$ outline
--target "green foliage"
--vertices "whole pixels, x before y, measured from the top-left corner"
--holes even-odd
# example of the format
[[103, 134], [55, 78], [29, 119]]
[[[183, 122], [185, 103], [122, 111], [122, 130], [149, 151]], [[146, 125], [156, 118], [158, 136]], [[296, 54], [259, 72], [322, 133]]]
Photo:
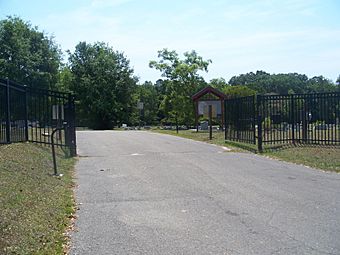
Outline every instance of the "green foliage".
[[59, 71], [58, 76], [58, 80], [56, 84], [56, 89], [57, 87], [58, 91], [66, 92], [70, 92], [71, 90], [72, 85], [74, 77], [69, 67], [67, 66], [65, 66]]
[[222, 78], [215, 78], [211, 80], [210, 79], [209, 85], [213, 87], [214, 88], [215, 88], [220, 91], [224, 91], [231, 85], [227, 84], [227, 83], [225, 79], [221, 77]]
[[42, 88], [53, 88], [57, 81], [59, 67], [61, 60], [61, 52], [52, 38], [48, 38], [43, 32], [39, 32], [37, 27], [32, 27], [30, 23], [24, 21], [17, 17], [9, 17], [6, 19], [0, 21], [0, 77], [7, 77], [12, 80], [35, 87]]
[[144, 107], [140, 112], [140, 120], [141, 120], [143, 124], [149, 125], [153, 125], [158, 123], [158, 109], [159, 105], [158, 92], [156, 88], [157, 87], [152, 84], [152, 82], [145, 82], [144, 84], [137, 86], [137, 101], [139, 101], [144, 103]]
[[165, 120], [167, 115], [166, 109], [163, 107], [161, 107], [162, 102], [165, 101], [166, 96], [167, 92], [167, 85], [168, 81], [163, 81], [162, 79], [158, 79], [155, 84], [155, 88], [157, 92], [158, 98], [158, 109], [157, 116], [158, 120]]
[[321, 76], [316, 76], [310, 79], [306, 75], [302, 74], [295, 73], [281, 74], [270, 74], [262, 71], [258, 71], [255, 73], [251, 72], [246, 74], [242, 74], [237, 76], [232, 77], [228, 83], [232, 86], [239, 85], [243, 85], [254, 90], [260, 94], [272, 93], [279, 94], [309, 93], [318, 92], [327, 92], [336, 91], [336, 85], [329, 80]]
[[86, 42], [80, 42], [76, 47], [75, 52], [69, 54], [70, 69], [73, 75], [71, 86], [71, 90], [75, 93], [78, 101], [78, 119], [81, 119], [85, 125], [95, 129], [111, 129], [116, 125], [123, 123], [131, 124], [130, 118], [135, 107], [135, 102], [133, 97], [136, 87], [137, 78], [133, 77], [133, 71], [129, 66], [129, 62], [122, 53], [115, 51], [104, 43], [87, 44]]
[[244, 97], [254, 95], [256, 94], [256, 91], [252, 89], [248, 88], [250, 87], [244, 86], [239, 85], [237, 86], [229, 86], [225, 88], [222, 92], [224, 92], [224, 93], [232, 98], [240, 97]]
[[332, 92], [336, 90], [336, 86], [328, 79], [322, 76], [316, 76], [308, 80], [307, 85], [306, 92], [309, 93], [315, 92], [318, 93], [328, 92]]
[[163, 49], [158, 52], [159, 61], [150, 61], [149, 66], [162, 72], [162, 77], [165, 77], [166, 94], [162, 100], [160, 107], [162, 111], [167, 115], [163, 121], [174, 122], [189, 125], [193, 123], [194, 119], [193, 102], [192, 104], [191, 96], [200, 89], [204, 87], [206, 84], [203, 78], [199, 75], [198, 71], [208, 71], [208, 66], [211, 62], [211, 60], [205, 60], [194, 51], [184, 53], [184, 59], [180, 59], [176, 51], [170, 51], [167, 49]]

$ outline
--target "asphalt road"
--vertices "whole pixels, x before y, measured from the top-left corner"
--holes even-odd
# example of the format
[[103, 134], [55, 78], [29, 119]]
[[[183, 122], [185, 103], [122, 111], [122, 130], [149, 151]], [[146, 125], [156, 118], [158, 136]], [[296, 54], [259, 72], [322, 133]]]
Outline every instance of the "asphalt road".
[[251, 154], [227, 152], [220, 147], [171, 136], [139, 131], [83, 131], [77, 133], [80, 159], [76, 167], [76, 200], [80, 204], [74, 232], [71, 238], [71, 254], [230, 254], [340, 254], [340, 175], [286, 163]]

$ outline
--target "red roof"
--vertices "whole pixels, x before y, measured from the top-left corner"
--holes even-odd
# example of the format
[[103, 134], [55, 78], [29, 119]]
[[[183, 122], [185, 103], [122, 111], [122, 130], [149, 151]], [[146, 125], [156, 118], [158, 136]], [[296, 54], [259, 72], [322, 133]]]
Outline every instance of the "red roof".
[[192, 96], [192, 100], [196, 101], [200, 99], [203, 96], [209, 93], [210, 93], [216, 96], [221, 99], [223, 99], [227, 98], [227, 95], [226, 95], [220, 91], [210, 86], [208, 86], [196, 93]]

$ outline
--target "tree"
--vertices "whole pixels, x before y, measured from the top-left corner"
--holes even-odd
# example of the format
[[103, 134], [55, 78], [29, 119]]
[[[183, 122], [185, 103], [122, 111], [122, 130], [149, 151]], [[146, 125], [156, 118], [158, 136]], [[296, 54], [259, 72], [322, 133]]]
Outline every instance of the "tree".
[[219, 91], [223, 91], [224, 90], [228, 87], [229, 87], [229, 86], [224, 78], [215, 78], [211, 80], [210, 81], [209, 85], [219, 90]]
[[337, 86], [339, 86], [340, 88], [340, 74], [336, 81]]
[[327, 79], [322, 76], [317, 76], [310, 79], [305, 75], [296, 73], [280, 74], [270, 74], [262, 71], [258, 71], [255, 73], [251, 72], [246, 74], [242, 74], [237, 76], [232, 77], [229, 82], [230, 86], [242, 85], [246, 86], [260, 94], [265, 94], [269, 93], [282, 94], [305, 93], [326, 92], [336, 91], [336, 87], [334, 83]]
[[308, 80], [307, 85], [307, 93], [315, 92], [319, 93], [328, 92], [332, 92], [336, 90], [336, 85], [329, 80], [322, 76], [316, 76]]
[[249, 88], [249, 87], [242, 85], [231, 86], [227, 87], [222, 91], [226, 94], [226, 95], [232, 97], [230, 98], [244, 97], [254, 95], [256, 94], [256, 91]]
[[60, 50], [52, 38], [47, 37], [43, 32], [39, 32], [37, 28], [17, 17], [9, 17], [6, 19], [0, 21], [0, 77], [7, 77], [12, 80], [35, 87], [42, 88], [54, 88], [58, 78], [58, 72], [61, 61], [61, 52]]
[[208, 71], [208, 66], [211, 60], [205, 60], [194, 51], [184, 53], [184, 59], [180, 59], [176, 51], [170, 51], [166, 49], [158, 51], [159, 61], [150, 61], [149, 66], [158, 70], [161, 71], [162, 75], [165, 79], [166, 89], [167, 93], [164, 97], [160, 107], [166, 113], [167, 117], [165, 121], [174, 122], [190, 125], [194, 122], [194, 117], [193, 104], [191, 98], [193, 94], [206, 85], [204, 79], [199, 75], [198, 71]]
[[79, 117], [85, 125], [95, 129], [111, 129], [116, 125], [124, 123], [130, 124], [130, 120], [131, 114], [136, 106], [133, 97], [136, 88], [137, 78], [133, 76], [133, 69], [130, 68], [129, 61], [122, 53], [115, 51], [106, 44], [101, 42], [90, 44], [81, 41], [76, 47], [75, 52], [69, 54], [70, 69], [73, 75], [71, 90], [75, 92], [78, 103]]
[[156, 87], [150, 81], [146, 81], [144, 84], [137, 86], [137, 100], [141, 102], [143, 102], [143, 108], [141, 111], [141, 121], [145, 124], [150, 125], [154, 124], [158, 121], [157, 117], [159, 104], [158, 97], [158, 95]]
[[56, 84], [56, 89], [57, 87], [58, 91], [69, 92], [71, 91], [72, 83], [74, 78], [72, 73], [69, 67], [67, 66], [63, 66], [59, 72], [58, 75], [58, 80]]
[[167, 80], [165, 81], [161, 79], [158, 79], [155, 84], [155, 88], [157, 92], [158, 102], [158, 108], [157, 117], [158, 121], [166, 120], [167, 114], [170, 110], [165, 107], [164, 106], [163, 102], [165, 101], [168, 93], [168, 88], [167, 84], [168, 82]]

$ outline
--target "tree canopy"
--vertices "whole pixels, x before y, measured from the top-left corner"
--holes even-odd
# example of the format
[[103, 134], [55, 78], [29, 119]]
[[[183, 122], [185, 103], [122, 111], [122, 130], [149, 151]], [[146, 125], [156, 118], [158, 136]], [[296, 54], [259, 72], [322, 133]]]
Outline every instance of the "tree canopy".
[[106, 44], [102, 42], [91, 44], [84, 42], [80, 42], [76, 47], [74, 53], [69, 53], [69, 59], [70, 69], [73, 75], [71, 89], [76, 95], [79, 101], [78, 110], [80, 117], [84, 122], [88, 126], [95, 129], [112, 129], [116, 124], [126, 123], [130, 124], [130, 117], [132, 113], [134, 105], [133, 94], [136, 88], [137, 78], [133, 76], [133, 70], [129, 65], [129, 61], [122, 53], [115, 51]]
[[317, 76], [310, 78], [303, 74], [294, 73], [282, 74], [270, 74], [263, 71], [258, 71], [255, 73], [252, 72], [244, 74], [241, 74], [237, 76], [233, 76], [229, 81], [230, 86], [242, 85], [246, 86], [251, 89], [255, 90], [258, 94], [274, 93], [278, 94], [301, 93], [308, 93], [327, 92], [336, 91], [337, 88], [335, 84], [331, 81], [322, 76]]
[[161, 71], [161, 76], [165, 78], [164, 82], [166, 86], [166, 93], [160, 105], [161, 109], [167, 114], [165, 121], [173, 122], [177, 122], [189, 125], [189, 124], [193, 123], [194, 118], [193, 105], [191, 98], [193, 94], [206, 85], [206, 84], [203, 78], [199, 73], [199, 71], [207, 72], [211, 60], [205, 60], [194, 51], [184, 53], [184, 59], [181, 59], [176, 51], [171, 51], [167, 49], [158, 51], [158, 55], [159, 61], [150, 61], [149, 66], [158, 70]]
[[142, 123], [148, 125], [154, 125], [158, 123], [159, 121], [158, 115], [159, 105], [159, 94], [157, 90], [157, 87], [153, 85], [153, 83], [149, 81], [147, 81], [137, 87], [136, 93], [137, 95], [137, 101], [142, 102], [143, 102], [143, 109], [140, 109], [139, 116]]
[[[176, 123], [190, 125], [194, 122], [194, 109], [191, 96], [209, 84], [213, 87], [232, 97], [240, 97], [258, 94], [285, 94], [327, 92], [340, 91], [340, 74], [335, 83], [322, 76], [308, 77], [304, 74], [294, 73], [287, 73], [271, 74], [264, 71], [250, 72], [233, 76], [228, 82], [223, 78], [212, 78], [208, 84], [201, 74], [208, 72], [208, 67], [212, 61], [204, 59], [194, 50], [184, 53], [182, 57], [174, 50], [163, 49], [158, 52], [158, 59], [149, 62], [149, 67], [160, 71], [162, 79], [158, 79], [155, 83], [149, 81], [137, 85], [138, 80], [135, 76], [128, 59], [123, 53], [114, 50], [104, 42], [91, 43], [83, 42], [78, 43], [73, 52], [68, 51], [68, 63], [62, 63], [62, 53], [54, 39], [30, 24], [17, 17], [9, 17], [0, 21], [0, 77], [9, 79], [38, 88], [53, 89], [75, 93], [77, 100], [77, 110], [79, 123], [95, 129], [110, 129], [114, 126], [124, 123], [136, 125], [140, 122], [150, 125], [161, 123]], [[137, 101], [144, 102], [144, 108], [141, 112], [137, 108]]]
[[60, 50], [52, 38], [41, 32], [37, 28], [17, 17], [9, 17], [6, 19], [0, 21], [0, 76], [9, 78], [23, 84], [29, 85], [33, 87], [44, 88], [54, 88], [57, 82], [58, 78], [59, 67], [61, 62], [61, 52]]

